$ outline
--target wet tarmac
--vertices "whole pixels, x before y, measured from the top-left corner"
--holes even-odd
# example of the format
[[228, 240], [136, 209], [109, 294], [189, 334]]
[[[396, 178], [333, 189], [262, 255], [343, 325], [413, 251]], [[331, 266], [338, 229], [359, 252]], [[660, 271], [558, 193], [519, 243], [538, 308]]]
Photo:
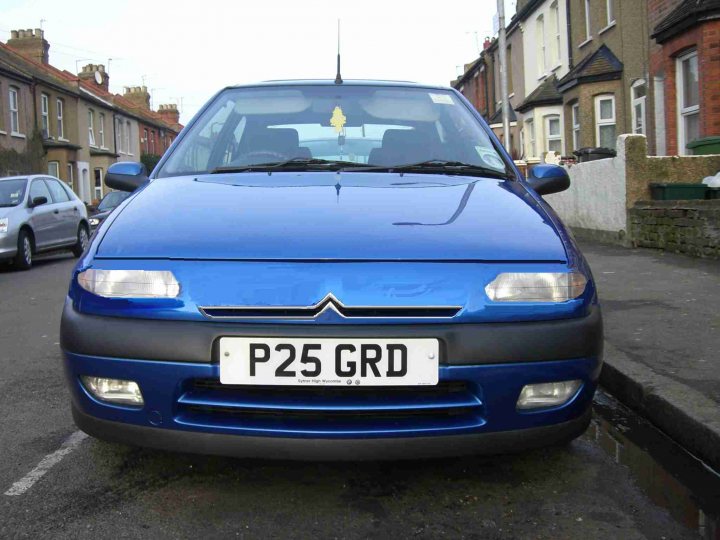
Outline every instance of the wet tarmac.
[[628, 468], [637, 485], [655, 504], [667, 510], [678, 522], [691, 529], [697, 531], [701, 538], [711, 540], [720, 540], [720, 475], [645, 420], [607, 394], [599, 391], [595, 400], [593, 421], [585, 437], [594, 440], [618, 464]]

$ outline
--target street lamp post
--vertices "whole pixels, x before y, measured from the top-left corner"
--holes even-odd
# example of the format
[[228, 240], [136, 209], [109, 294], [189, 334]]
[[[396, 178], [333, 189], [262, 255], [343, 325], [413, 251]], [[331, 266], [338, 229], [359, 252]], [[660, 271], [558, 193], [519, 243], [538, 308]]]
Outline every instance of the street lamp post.
[[502, 98], [502, 116], [503, 128], [504, 146], [511, 153], [510, 134], [508, 86], [507, 59], [506, 33], [504, 0], [497, 0], [497, 4], [499, 31], [499, 52], [500, 74], [500, 87]]

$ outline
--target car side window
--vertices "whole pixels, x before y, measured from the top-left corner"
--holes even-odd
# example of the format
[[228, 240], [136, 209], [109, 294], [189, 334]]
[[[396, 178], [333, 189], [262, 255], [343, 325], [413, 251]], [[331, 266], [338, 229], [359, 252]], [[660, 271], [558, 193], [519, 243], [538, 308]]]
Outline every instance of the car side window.
[[48, 203], [52, 203], [53, 201], [51, 194], [47, 186], [44, 181], [40, 179], [37, 179], [32, 182], [30, 189], [30, 201], [38, 197], [46, 197]]
[[66, 192], [57, 180], [53, 179], [47, 179], [45, 180], [52, 195], [52, 198], [55, 203], [67, 202], [70, 200]]

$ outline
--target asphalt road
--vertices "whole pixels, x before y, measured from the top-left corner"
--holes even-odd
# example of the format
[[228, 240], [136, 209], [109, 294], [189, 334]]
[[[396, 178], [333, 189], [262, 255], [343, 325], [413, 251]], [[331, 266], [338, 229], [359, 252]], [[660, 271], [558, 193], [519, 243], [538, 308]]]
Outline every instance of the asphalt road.
[[[245, 538], [439, 538], [697, 538], [696, 534], [675, 522], [666, 511], [654, 505], [637, 486], [626, 468], [614, 462], [590, 435], [569, 445], [512, 456], [392, 463], [337, 464], [247, 461], [159, 452], [104, 443], [88, 438], [68, 447], [66, 441], [76, 432], [69, 410], [58, 345], [60, 311], [74, 259], [62, 256], [39, 262], [29, 273], [0, 268], [0, 538], [30, 537], [74, 538], [105, 537], [138, 538], [234, 537]], [[35, 469], [50, 466], [45, 474], [19, 495], [4, 495]]]

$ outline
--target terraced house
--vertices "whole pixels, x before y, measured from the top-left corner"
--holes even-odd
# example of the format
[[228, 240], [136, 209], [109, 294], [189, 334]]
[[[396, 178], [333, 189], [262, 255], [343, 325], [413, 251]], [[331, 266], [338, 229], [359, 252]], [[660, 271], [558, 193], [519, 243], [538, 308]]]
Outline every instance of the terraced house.
[[[693, 154], [692, 142], [699, 138], [720, 135], [720, 0], [518, 0], [517, 11], [506, 28], [509, 44], [508, 78], [510, 86], [512, 154], [531, 165], [544, 159], [549, 150], [567, 157], [583, 148], [606, 148], [614, 151], [618, 135], [626, 133], [646, 135], [649, 153], [657, 155]], [[498, 92], [497, 39], [488, 40], [479, 58], [465, 65], [464, 73], [451, 84], [463, 93], [500, 135], [501, 121]]]
[[[132, 100], [112, 93], [109, 88], [109, 76], [103, 65], [87, 64], [78, 75], [53, 67], [49, 62], [49, 45], [41, 29], [13, 31], [7, 44], [0, 43], [0, 113], [0, 174], [46, 172], [67, 182], [83, 201], [90, 203], [102, 199], [107, 189], [103, 180], [108, 167], [118, 160], [139, 161], [148, 158], [142, 154], [153, 154], [150, 163], [156, 162], [182, 128], [178, 115], [165, 120], [167, 110], [178, 110], [173, 106], [162, 105], [162, 114], [138, 107]], [[143, 152], [141, 135], [147, 130], [158, 142], [147, 149], [155, 152]]]

